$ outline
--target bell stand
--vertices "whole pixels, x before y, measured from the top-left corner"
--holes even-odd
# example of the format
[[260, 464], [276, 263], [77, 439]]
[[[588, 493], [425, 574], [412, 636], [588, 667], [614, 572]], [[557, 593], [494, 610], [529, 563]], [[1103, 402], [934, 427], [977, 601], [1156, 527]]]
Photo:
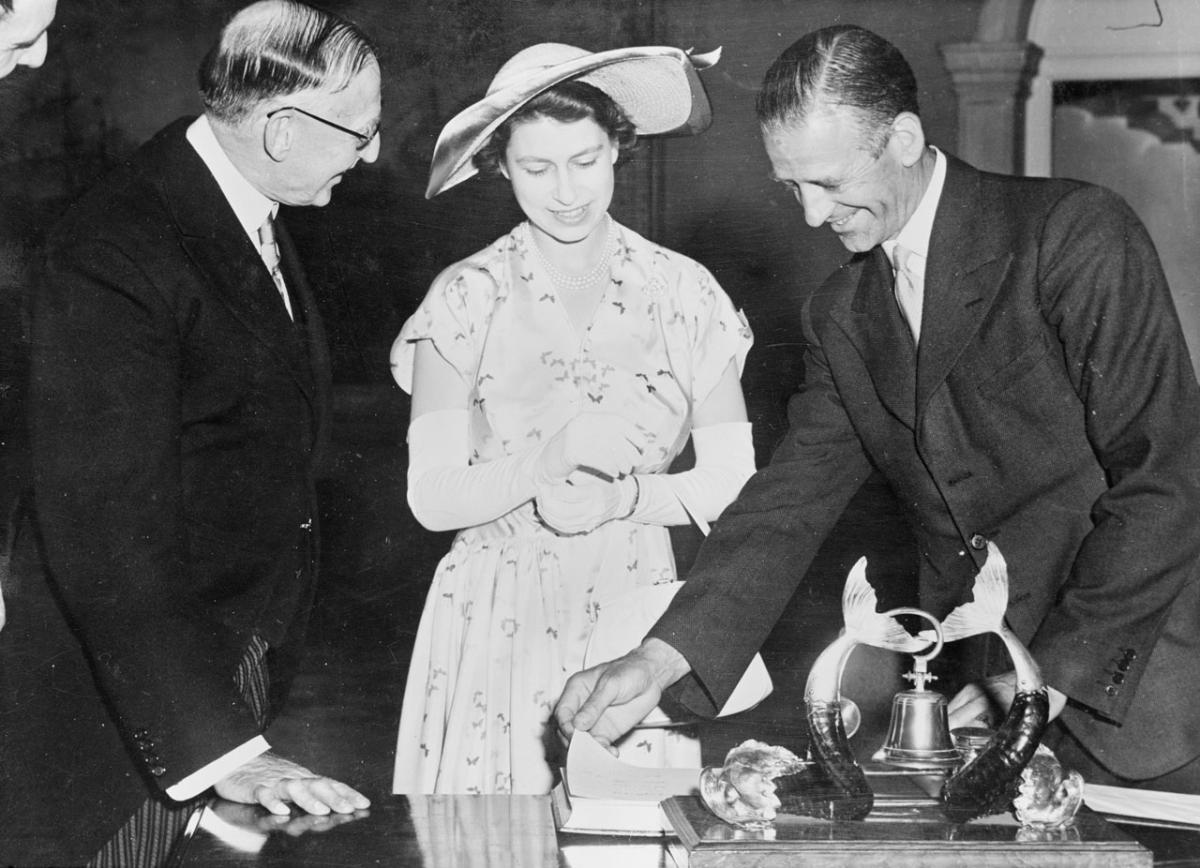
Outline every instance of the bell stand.
[[961, 755], [951, 741], [948, 722], [947, 701], [943, 695], [926, 687], [938, 677], [928, 671], [928, 662], [939, 655], [944, 646], [944, 638], [940, 621], [924, 610], [910, 607], [902, 607], [888, 611], [886, 615], [912, 614], [929, 621], [933, 628], [935, 640], [931, 649], [923, 653], [913, 655], [914, 669], [902, 676], [913, 683], [912, 689], [894, 695], [888, 733], [882, 746], [875, 756], [884, 763], [904, 769], [933, 772], [949, 770], [961, 764]]

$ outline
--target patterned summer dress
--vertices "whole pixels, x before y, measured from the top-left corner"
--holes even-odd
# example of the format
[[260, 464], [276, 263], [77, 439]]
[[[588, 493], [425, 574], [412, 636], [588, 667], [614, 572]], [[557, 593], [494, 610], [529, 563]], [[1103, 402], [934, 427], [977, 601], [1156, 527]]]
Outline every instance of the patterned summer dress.
[[[484, 250], [442, 272], [398, 337], [392, 349], [393, 375], [401, 387], [411, 392], [415, 341], [428, 340], [471, 386], [469, 420], [472, 464], [535, 448], [577, 414], [605, 410], [637, 420], [652, 445], [637, 473], [665, 472], [689, 437], [693, 409], [708, 396], [732, 358], [740, 368], [753, 339], [743, 318], [707, 269], [616, 224], [610, 284], [588, 329], [577, 332], [532, 249], [531, 228], [525, 222]], [[529, 502], [490, 523], [461, 530], [436, 570], [421, 619], [403, 700], [393, 790], [399, 793], [548, 793], [557, 737], [550, 713], [568, 676], [580, 669], [590, 630], [604, 601], [638, 586], [677, 580], [667, 527], [612, 520], [586, 535], [559, 537], [539, 523]], [[622, 745], [621, 758], [642, 765], [699, 765], [698, 745], [671, 730], [634, 730]], [[693, 743], [679, 756], [668, 755], [680, 741]]]

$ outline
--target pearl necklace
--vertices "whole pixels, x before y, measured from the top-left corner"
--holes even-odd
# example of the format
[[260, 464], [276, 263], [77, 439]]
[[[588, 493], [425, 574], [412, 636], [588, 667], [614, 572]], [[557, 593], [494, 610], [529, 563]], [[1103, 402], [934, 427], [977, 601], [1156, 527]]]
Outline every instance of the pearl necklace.
[[543, 251], [535, 238], [531, 239], [535, 254], [555, 285], [560, 289], [577, 292], [594, 287], [608, 278], [612, 254], [615, 247], [615, 234], [611, 220], [608, 219], [606, 240], [600, 259], [594, 267], [584, 274], [578, 275], [567, 274], [552, 263]]

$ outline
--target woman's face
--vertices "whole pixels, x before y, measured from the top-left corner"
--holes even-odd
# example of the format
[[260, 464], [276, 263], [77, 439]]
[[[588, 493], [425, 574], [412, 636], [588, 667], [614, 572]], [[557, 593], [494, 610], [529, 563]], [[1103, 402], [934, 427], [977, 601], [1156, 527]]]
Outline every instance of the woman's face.
[[583, 241], [603, 224], [614, 192], [614, 167], [619, 150], [602, 127], [590, 118], [566, 123], [538, 115], [513, 127], [500, 171], [510, 180], [517, 202], [534, 227], [559, 242], [569, 244]]

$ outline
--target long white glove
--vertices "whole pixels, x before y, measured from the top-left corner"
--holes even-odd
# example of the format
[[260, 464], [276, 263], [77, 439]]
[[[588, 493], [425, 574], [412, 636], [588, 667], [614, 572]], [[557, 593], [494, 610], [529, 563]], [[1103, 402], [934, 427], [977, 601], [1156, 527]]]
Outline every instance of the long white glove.
[[616, 518], [626, 518], [643, 523], [668, 526], [687, 524], [690, 518], [707, 535], [709, 525], [737, 495], [746, 481], [756, 471], [750, 422], [730, 422], [696, 428], [691, 432], [697, 461], [692, 469], [677, 474], [641, 474], [609, 483], [577, 473], [564, 483], [537, 486], [536, 507], [541, 520], [551, 528], [566, 534], [584, 533]]
[[611, 414], [582, 414], [571, 421], [545, 443], [493, 461], [469, 464], [468, 415], [466, 410], [442, 410], [424, 414], [413, 420], [408, 429], [409, 462], [407, 499], [414, 516], [428, 530], [443, 531], [479, 525], [502, 516], [534, 497], [537, 484], [564, 480], [579, 467], [587, 467], [616, 478], [629, 473], [645, 448], [644, 437], [634, 424]]

